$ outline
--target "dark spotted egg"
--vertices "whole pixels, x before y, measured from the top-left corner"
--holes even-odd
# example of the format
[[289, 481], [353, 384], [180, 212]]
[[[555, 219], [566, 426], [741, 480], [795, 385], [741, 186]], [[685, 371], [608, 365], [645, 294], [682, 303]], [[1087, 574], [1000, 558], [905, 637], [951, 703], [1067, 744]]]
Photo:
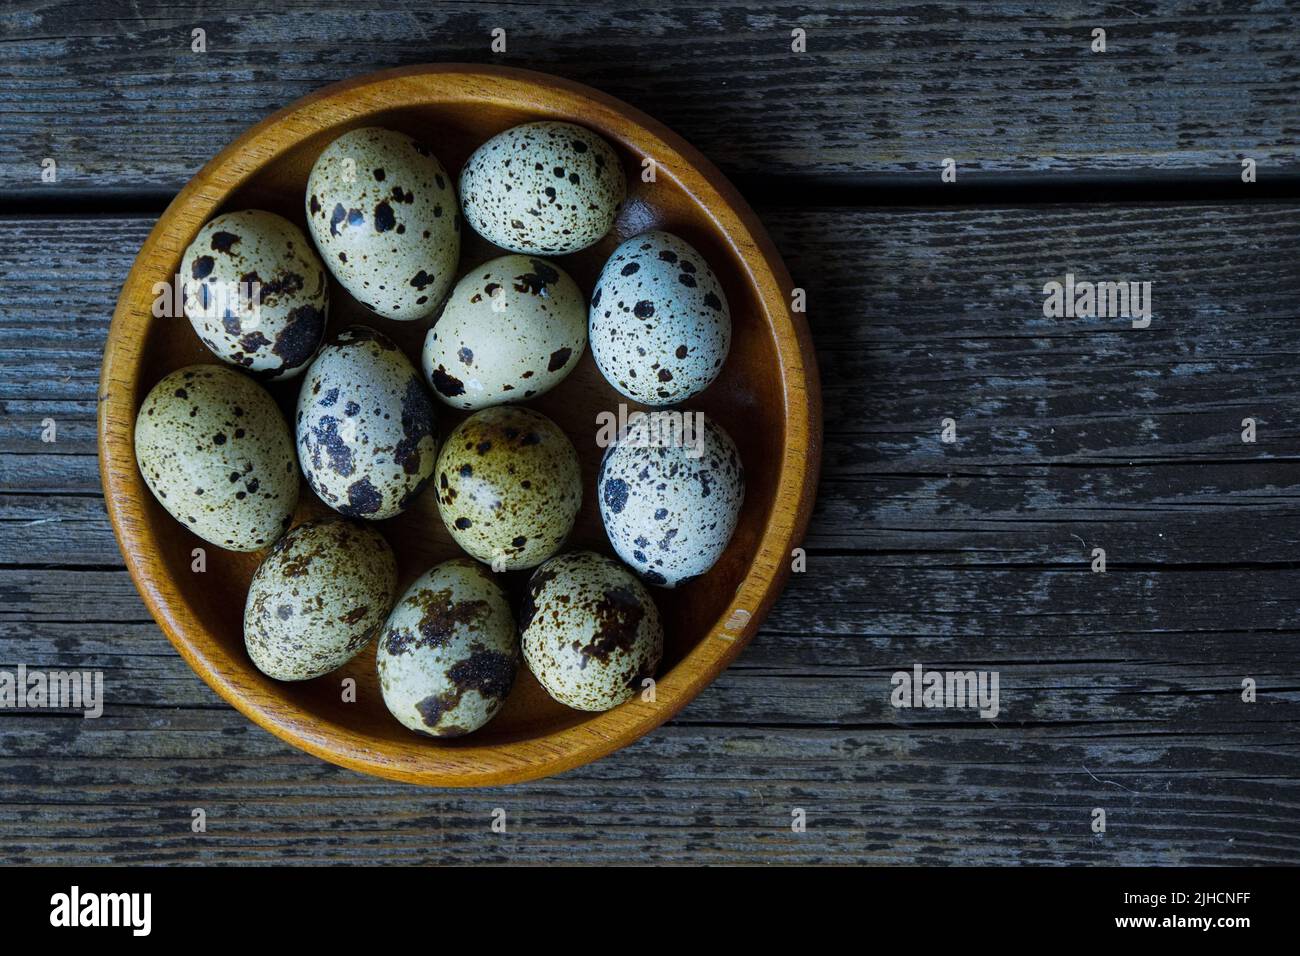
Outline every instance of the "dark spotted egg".
[[147, 485], [166, 510], [204, 540], [232, 551], [255, 551], [274, 543], [289, 526], [300, 490], [292, 442], [286, 423], [270, 395], [251, 379], [228, 367], [214, 364], [185, 367], [165, 376], [147, 395], [136, 418], [134, 443], [138, 465]]
[[377, 669], [384, 702], [396, 719], [409, 729], [437, 737], [459, 736], [479, 729], [499, 712], [513, 683], [519, 659], [519, 642], [513, 617], [505, 595], [484, 566], [464, 558], [442, 563], [418, 578], [393, 609], [377, 645]]
[[460, 250], [460, 215], [454, 186], [443, 165], [422, 143], [400, 132], [371, 127], [345, 132], [322, 152], [309, 175], [306, 200], [309, 228], [327, 267], [350, 294], [374, 312], [393, 320], [419, 320], [434, 314], [454, 279]]
[[744, 496], [744, 470], [734, 443], [722, 427], [699, 412], [660, 411], [632, 419], [625, 436], [605, 452], [598, 479], [599, 507], [606, 532], [617, 554], [649, 583], [670, 588], [708, 571], [722, 555], [736, 527]]
[[607, 381], [626, 396], [644, 405], [659, 406], [680, 403], [703, 391], [718, 376], [730, 347], [731, 325], [728, 305], [718, 280], [701, 255], [685, 241], [662, 231], [650, 231], [623, 242], [605, 264], [594, 289], [589, 312], [589, 336], [593, 357]]
[[308, 483], [325, 504], [345, 515], [377, 520], [392, 517], [406, 509], [432, 478], [437, 450], [433, 405], [413, 365], [389, 338], [365, 326], [351, 326], [324, 347], [305, 375], [297, 404], [296, 427], [299, 456]]
[[600, 240], [611, 229], [627, 189], [621, 163], [611, 147], [599, 136], [585, 128], [567, 123], [544, 121], [517, 126], [500, 133], [479, 147], [465, 164], [460, 177], [460, 194], [466, 219], [479, 234], [500, 248], [531, 255], [558, 255], [576, 252]]
[[396, 558], [385, 540], [374, 529], [331, 517], [299, 525], [279, 540], [253, 575], [244, 610], [245, 646], [256, 667], [268, 676], [283, 681], [307, 680], [324, 675], [348, 662], [369, 644], [386, 619], [396, 592]]
[[655, 673], [662, 657], [664, 636], [657, 608], [641, 582], [618, 562], [590, 551], [564, 553], [538, 568], [530, 580], [520, 620], [523, 654], [532, 673], [555, 700], [581, 711], [605, 711], [633, 697]]
[[295, 225], [277, 214], [259, 210], [248, 210], [220, 215], [205, 225], [183, 255], [181, 270], [185, 313], [201, 340], [222, 360], [242, 368], [260, 379], [288, 379], [300, 373], [317, 351], [324, 335], [327, 309], [327, 285], [325, 271], [309, 241]]
[[506, 402], [526, 400], [549, 391], [574, 369], [587, 343], [586, 301], [576, 283], [556, 265], [524, 255], [509, 255], [492, 260], [473, 270], [457, 284], [435, 326], [428, 333], [423, 348], [423, 369], [437, 396], [451, 407], [477, 409]]
[[462, 422], [446, 439], [437, 464], [437, 491], [439, 513], [456, 543], [473, 557], [501, 572], [534, 567], [557, 551], [573, 527], [582, 499], [580, 467], [574, 446], [556, 424], [539, 412], [517, 406], [501, 405], [478, 411]]

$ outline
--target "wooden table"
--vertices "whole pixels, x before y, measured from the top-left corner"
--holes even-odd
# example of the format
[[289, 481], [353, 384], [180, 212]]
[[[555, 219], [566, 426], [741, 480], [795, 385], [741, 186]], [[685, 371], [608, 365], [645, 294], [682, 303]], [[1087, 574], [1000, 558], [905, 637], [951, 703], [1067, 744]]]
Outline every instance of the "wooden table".
[[[60, 862], [771, 862], [1184, 864], [1294, 862], [1300, 849], [1300, 414], [1300, 7], [1283, 2], [986, 3], [684, 3], [397, 3], [363, 14], [350, 2], [216, 4], [200, 15], [166, 4], [33, 0], [0, 10], [0, 667], [102, 669], [108, 705], [98, 721], [49, 712], [0, 711], [0, 846], [3, 859]], [[490, 791], [433, 791], [392, 784], [328, 766], [281, 743], [239, 716], [190, 672], [151, 620], [126, 573], [102, 506], [94, 436], [97, 375], [109, 316], [128, 267], [159, 211], [197, 168], [249, 123], [323, 84], [381, 67], [441, 60], [494, 62], [549, 71], [603, 88], [665, 121], [715, 160], [756, 206], [807, 296], [825, 386], [825, 474], [800, 573], [741, 660], [669, 725], [619, 754], [548, 781]], [[917, 665], [1000, 673], [1001, 714], [891, 707], [891, 674]], [[1152, 282], [1152, 319], [1045, 317], [1043, 285], [1069, 273], [1080, 279]], [[493, 28], [507, 29], [507, 53], [489, 51]], [[206, 810], [207, 833], [191, 832], [193, 809]], [[807, 52], [791, 52], [793, 29], [806, 30]], [[57, 163], [57, 182], [42, 181], [44, 159]]]

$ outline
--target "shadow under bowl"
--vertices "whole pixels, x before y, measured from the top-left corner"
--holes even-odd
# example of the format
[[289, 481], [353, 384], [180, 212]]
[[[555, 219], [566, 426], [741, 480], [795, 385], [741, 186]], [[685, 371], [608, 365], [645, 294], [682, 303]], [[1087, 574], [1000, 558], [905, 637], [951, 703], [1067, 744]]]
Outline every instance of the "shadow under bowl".
[[[225, 699], [262, 727], [314, 755], [350, 768], [396, 780], [438, 786], [496, 785], [547, 776], [594, 760], [640, 737], [679, 711], [737, 656], [780, 591], [812, 510], [820, 451], [821, 408], [815, 360], [803, 316], [790, 312], [792, 281], [758, 219], [723, 176], [685, 141], [639, 111], [583, 85], [528, 71], [471, 65], [437, 65], [390, 70], [342, 82], [308, 96], [257, 124], [208, 163], [171, 203], [145, 242], [122, 291], [109, 332], [100, 381], [99, 444], [106, 504], [129, 570], [154, 617], [192, 668]], [[691, 242], [711, 265], [726, 292], [734, 324], [731, 350], [718, 381], [685, 407], [713, 416], [734, 437], [746, 468], [746, 497], [735, 536], [712, 571], [674, 590], [649, 588], [664, 618], [666, 645], [652, 703], [638, 697], [604, 714], [577, 713], [552, 700], [523, 665], [504, 710], [484, 728], [461, 739], [435, 740], [409, 732], [387, 712], [378, 689], [373, 646], [338, 672], [304, 683], [278, 683], [257, 671], [243, 648], [242, 615], [247, 587], [262, 554], [238, 554], [205, 544], [157, 503], [138, 473], [133, 448], [135, 415], [151, 387], [166, 374], [187, 364], [215, 362], [184, 318], [153, 318], [154, 284], [172, 281], [184, 251], [203, 224], [218, 213], [246, 208], [272, 209], [306, 229], [304, 194], [310, 168], [326, 144], [350, 128], [375, 125], [403, 130], [428, 144], [454, 177], [476, 146], [513, 125], [544, 119], [576, 122], [605, 136], [623, 160], [630, 190], [614, 228], [600, 243], [576, 254], [553, 258], [589, 296], [602, 265], [620, 241], [651, 228], [662, 228]], [[611, 554], [594, 495], [602, 448], [597, 445], [596, 415], [627, 402], [603, 380], [588, 353], [563, 384], [528, 404], [554, 419], [576, 444], [582, 466], [584, 503], [568, 545]], [[376, 524], [398, 554], [401, 590], [433, 564], [461, 554], [439, 519], [434, 493], [425, 493], [405, 514]], [[374, 316], [331, 279], [329, 335], [352, 323], [368, 324], [395, 339], [418, 368], [421, 343], [432, 321], [401, 323]], [[502, 253], [465, 227], [459, 275]], [[295, 523], [328, 512], [304, 482]], [[300, 378], [268, 388], [291, 417]], [[436, 402], [443, 437], [465, 416]], [[206, 548], [206, 571], [191, 570], [197, 547]], [[341, 680], [356, 680], [355, 702], [344, 701]], [[529, 572], [505, 576], [517, 596]], [[654, 160], [654, 182], [642, 178], [646, 158]]]

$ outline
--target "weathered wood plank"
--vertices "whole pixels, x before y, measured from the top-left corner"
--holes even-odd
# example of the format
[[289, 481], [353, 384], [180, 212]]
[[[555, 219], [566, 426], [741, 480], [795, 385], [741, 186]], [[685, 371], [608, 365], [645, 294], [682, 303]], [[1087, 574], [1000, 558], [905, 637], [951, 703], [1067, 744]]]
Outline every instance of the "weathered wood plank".
[[[10, 860], [145, 862], [560, 862], [580, 852], [584, 862], [659, 861], [1076, 863], [1135, 864], [1292, 862], [1299, 847], [1294, 829], [1296, 760], [1289, 737], [1206, 735], [1080, 739], [1075, 733], [994, 735], [948, 730], [823, 731], [806, 729], [714, 730], [669, 726], [611, 759], [541, 784], [472, 793], [425, 792], [360, 777], [288, 752], [233, 713], [215, 710], [196, 728], [193, 713], [161, 716], [143, 733], [103, 727], [80, 755], [50, 760], [48, 750], [0, 759], [0, 822]], [[52, 726], [59, 718], [31, 718], [30, 744], [59, 750], [70, 731]], [[1103, 838], [1090, 833], [1092, 808], [1106, 808], [1110, 827]], [[208, 833], [190, 833], [191, 810], [200, 807], [208, 813]], [[807, 833], [790, 832], [791, 811], [798, 806], [808, 813]], [[492, 811], [507, 810], [507, 834], [491, 833]]]
[[[1075, 563], [1097, 546], [1121, 547], [1111, 559], [1131, 564], [1288, 561], [1295, 486], [1295, 302], [1300, 299], [1300, 276], [1288, 254], [1300, 241], [1300, 219], [1294, 204], [1123, 208], [1050, 207], [1014, 210], [766, 210], [765, 217], [810, 297], [827, 404], [825, 480], [810, 547], [929, 550], [970, 561]], [[148, 228], [147, 219], [13, 219], [2, 241], [0, 359], [8, 368], [0, 387], [0, 489], [94, 491], [93, 471], [64, 457], [94, 454], [94, 385], [114, 287]], [[1151, 329], [1133, 330], [1119, 320], [1043, 319], [1041, 285], [1071, 269], [1083, 276], [1152, 280], [1155, 309]], [[66, 245], [101, 249], [102, 271], [84, 284], [60, 284]], [[1221, 527], [1203, 520], [1207, 511], [1233, 516], [1235, 550], [1225, 553]], [[960, 441], [946, 446], [938, 434], [944, 417], [954, 418]], [[1241, 421], [1249, 416], [1259, 423], [1256, 443], [1241, 442]], [[46, 417], [59, 425], [55, 445], [40, 441]], [[45, 289], [64, 288], [57, 313], [44, 304]], [[14, 511], [14, 520], [29, 521], [30, 508]]]
[[[869, 555], [814, 556], [808, 573], [796, 577], [766, 623], [767, 632], [783, 635], [783, 651], [772, 665], [782, 667], [886, 669], [920, 660], [927, 664], [951, 661], [1043, 662], [1153, 667], [1161, 662], [1219, 668], [1222, 664], [1270, 665], [1269, 675], [1300, 675], [1300, 660], [1291, 639], [1300, 570], [1229, 569], [1196, 571], [1115, 569], [1095, 576], [1083, 564], [1071, 570], [1043, 570], [1030, 567], [929, 567], [920, 562]], [[148, 615], [124, 570], [0, 567], [0, 622], [10, 634], [19, 624], [66, 635], [70, 625], [94, 621], [110, 628], [148, 622]], [[1250, 588], [1250, 602], [1240, 601], [1245, 588]]]
[[[828, 400], [825, 477], [809, 541], [808, 572], [797, 576], [743, 657], [666, 729], [601, 762], [538, 784], [471, 794], [423, 791], [364, 778], [297, 753], [248, 723], [196, 679], [153, 625], [121, 565], [96, 490], [93, 420], [99, 353], [116, 289], [151, 222], [142, 218], [24, 218], [4, 222], [0, 240], [0, 664], [103, 670], [109, 694], [104, 718], [6, 713], [0, 721], [0, 826], [8, 859], [60, 862], [563, 861], [658, 861], [1120, 863], [1293, 862], [1298, 851], [1300, 654], [1294, 639], [1300, 529], [1296, 460], [1296, 271], [1287, 264], [1300, 236], [1295, 205], [922, 210], [766, 209], [764, 217], [808, 294]], [[998, 670], [1003, 712], [991, 724], [966, 714], [892, 709], [889, 675], [914, 664]], [[1147, 331], [1113, 320], [1043, 319], [1041, 286], [1064, 274], [1153, 281], [1155, 314]], [[1088, 829], [1093, 807], [1106, 807], [1111, 829], [1100, 839]], [[191, 808], [209, 811], [209, 834], [189, 832]], [[1108, 573], [1088, 570], [1093, 546], [1108, 548]], [[1258, 442], [1240, 442], [1240, 419], [1258, 418]], [[790, 832], [791, 808], [808, 810], [808, 833]], [[1240, 702], [1244, 676], [1259, 682], [1258, 704]], [[939, 441], [941, 418], [957, 420], [958, 443]], [[511, 831], [491, 833], [493, 808], [507, 809]], [[58, 442], [40, 441], [44, 418], [58, 421]], [[82, 281], [71, 280], [75, 258], [94, 257]]]
[[[1264, 493], [1215, 491], [1171, 497], [1146, 506], [1130, 498], [1127, 509], [1106, 510], [1107, 494], [1077, 496], [1048, 515], [1038, 517], [1019, 506], [1017, 496], [1059, 486], [1041, 477], [964, 478], [963, 504], [946, 504], [938, 494], [948, 485], [945, 481], [849, 481], [828, 477], [822, 482], [816, 518], [804, 543], [812, 554], [870, 551], [903, 555], [908, 565], [1072, 570], [1088, 564], [1093, 547], [1105, 547], [1111, 569], [1143, 570], [1288, 568], [1295, 563], [1294, 544], [1300, 536], [1300, 517], [1288, 511], [1292, 482]], [[0, 495], [0, 563], [42, 563], [68, 566], [117, 564], [119, 556], [98, 493], [94, 459], [84, 456], [56, 456], [54, 472], [43, 457], [33, 454], [12, 465], [16, 472], [33, 464], [30, 490]], [[1154, 469], [1134, 469], [1130, 484], [1112, 478], [1107, 485], [1136, 497], [1145, 489], [1160, 489], [1170, 478]], [[1000, 509], [981, 512], [977, 505], [981, 495], [992, 502], [1008, 499]], [[1197, 480], [1212, 481], [1216, 470], [1188, 468]], [[1252, 480], [1239, 468], [1228, 473], [1234, 484]], [[1208, 509], [1220, 508], [1218, 521], [1207, 520]], [[77, 464], [75, 471], [61, 470], [68, 460]], [[1225, 540], [1224, 528], [1230, 521], [1233, 535]]]
[[[735, 728], [768, 726], [857, 729], [964, 724], [973, 731], [980, 722], [971, 715], [949, 711], [897, 710], [890, 705], [891, 675], [921, 660], [928, 667], [960, 670], [970, 660], [1000, 673], [1000, 708], [992, 734], [1087, 724], [1089, 734], [1098, 738], [1138, 733], [1152, 737], [1203, 732], [1230, 735], [1293, 731], [1300, 694], [1300, 666], [1279, 656], [1277, 634], [1159, 632], [1145, 635], [1145, 643], [1178, 641], [1184, 651], [1177, 660], [1162, 660], [1078, 633], [1026, 634], [1013, 626], [1011, 634], [967, 634], [958, 643], [871, 635], [839, 635], [816, 639], [816, 654], [808, 652], [812, 634], [791, 631], [787, 617], [776, 621], [734, 667], [677, 719], [677, 724]], [[206, 709], [223, 706], [148, 624], [115, 621], [59, 622], [3, 622], [9, 634], [0, 650], [0, 666], [35, 661], [50, 669], [93, 669], [103, 673], [106, 715], [87, 731], [152, 719], [160, 709]], [[1258, 681], [1259, 703], [1248, 707], [1239, 700], [1243, 675]], [[92, 734], [63, 756], [93, 756], [104, 743]], [[19, 755], [32, 743], [0, 733], [4, 754]], [[785, 603], [800, 610], [811, 597], [794, 591]]]
[[[164, 196], [178, 189], [217, 149], [259, 118], [322, 85], [382, 67], [437, 61], [490, 62], [537, 69], [586, 82], [641, 107], [680, 132], [731, 175], [777, 182], [783, 191], [810, 177], [895, 188], [908, 183], [938, 185], [942, 159], [956, 159], [961, 183], [1033, 172], [1050, 180], [1065, 176], [1204, 176], [1227, 185], [1239, 181], [1241, 156], [1256, 158], [1262, 180], [1300, 170], [1300, 76], [1293, 56], [1300, 14], [1288, 4], [1241, 4], [1226, 0], [1137, 0], [1093, 13], [1053, 2], [919, 5], [896, 0], [865, 6], [841, 0], [793, 6], [770, 2], [684, 2], [641, 10], [621, 4], [460, 2], [365, 10], [342, 0], [266, 9], [242, 3], [183, 10], [171, 4], [35, 0], [0, 15], [0, 185], [10, 199], [120, 192]], [[58, 162], [59, 184], [41, 182], [41, 161]], [[507, 29], [507, 52], [490, 52], [491, 30]], [[807, 32], [807, 52], [792, 53], [792, 29]], [[1095, 28], [1107, 30], [1107, 52], [1091, 51]], [[206, 30], [206, 53], [192, 51], [193, 30]]]

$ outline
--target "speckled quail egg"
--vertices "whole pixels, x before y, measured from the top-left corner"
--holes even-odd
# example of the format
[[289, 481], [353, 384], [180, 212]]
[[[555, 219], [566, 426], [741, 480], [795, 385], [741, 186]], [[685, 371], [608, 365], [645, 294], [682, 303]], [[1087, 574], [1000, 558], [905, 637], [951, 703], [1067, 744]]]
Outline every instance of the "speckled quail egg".
[[461, 172], [460, 191], [465, 217], [475, 231], [502, 249], [532, 255], [559, 255], [575, 252], [600, 240], [612, 227], [627, 187], [618, 156], [601, 137], [582, 127], [566, 123], [546, 121], [515, 126], [486, 141], [469, 159]]
[[438, 449], [432, 403], [413, 365], [389, 338], [365, 326], [351, 326], [324, 347], [305, 375], [299, 396], [296, 420], [297, 442], [303, 473], [322, 502], [343, 514], [375, 520], [391, 517], [407, 509], [432, 477]]
[[350, 294], [379, 315], [395, 320], [418, 320], [433, 315], [454, 280], [460, 249], [460, 216], [455, 189], [444, 167], [426, 146], [403, 133], [369, 126], [343, 134], [322, 151], [309, 176], [306, 201], [309, 228], [327, 267]]
[[252, 380], [227, 366], [197, 365], [180, 369], [164, 377], [146, 396], [135, 421], [135, 449], [138, 465], [148, 486], [166, 510], [204, 540], [232, 551], [254, 551], [274, 543], [289, 526], [298, 497], [299, 482], [289, 430], [271, 396]]
[[587, 343], [586, 301], [576, 283], [563, 271], [548, 262], [521, 255], [508, 255], [483, 264], [457, 283], [437, 323], [427, 334], [423, 350], [423, 369], [437, 396], [452, 407], [475, 409], [541, 395], [563, 380], [575, 367]]
[[615, 561], [592, 552], [579, 551], [562, 554], [536, 569], [530, 581], [520, 620], [524, 658], [533, 674], [555, 700], [582, 711], [605, 711], [629, 699], [639, 691], [643, 680], [654, 675], [662, 656], [664, 636], [657, 608], [644, 587], [627, 569]]
[[481, 410], [463, 421], [446, 439], [437, 464], [438, 511], [456, 543], [471, 556], [492, 565], [494, 570], [507, 571], [533, 567], [555, 553], [571, 530], [581, 503], [581, 478], [577, 454], [571, 442], [551, 420], [532, 409], [503, 405]]
[[327, 309], [327, 283], [324, 269], [312, 246], [298, 227], [277, 214], [259, 210], [248, 210], [220, 215], [204, 226], [183, 256], [181, 270], [184, 310], [200, 339], [222, 360], [242, 368], [259, 379], [288, 379], [300, 373], [318, 350], [324, 335]]
[[651, 231], [623, 242], [604, 265], [591, 299], [589, 336], [594, 359], [607, 381], [624, 395], [642, 404], [657, 406], [680, 403], [703, 391], [717, 377], [727, 356], [731, 338], [731, 323], [727, 302], [717, 278], [699, 253], [687, 243], [665, 232]]
[[699, 412], [673, 412], [651, 412], [631, 419], [626, 436], [606, 451], [598, 478], [598, 503], [607, 534], [617, 554], [648, 582], [670, 588], [708, 571], [723, 553], [735, 529], [744, 497], [744, 472], [737, 449], [729, 435], [716, 423]]
[[315, 678], [342, 666], [368, 645], [385, 621], [396, 593], [396, 560], [390, 547], [376, 530], [333, 518], [308, 522], [293, 529], [276, 543], [256, 571], [250, 585], [244, 609], [245, 648], [260, 671], [277, 680], [291, 681]]
[[519, 643], [514, 619], [505, 596], [484, 566], [465, 558], [442, 563], [418, 578], [393, 609], [377, 645], [377, 669], [385, 705], [405, 727], [431, 736], [452, 737], [472, 732], [490, 721], [500, 710], [513, 683], [519, 659]]

